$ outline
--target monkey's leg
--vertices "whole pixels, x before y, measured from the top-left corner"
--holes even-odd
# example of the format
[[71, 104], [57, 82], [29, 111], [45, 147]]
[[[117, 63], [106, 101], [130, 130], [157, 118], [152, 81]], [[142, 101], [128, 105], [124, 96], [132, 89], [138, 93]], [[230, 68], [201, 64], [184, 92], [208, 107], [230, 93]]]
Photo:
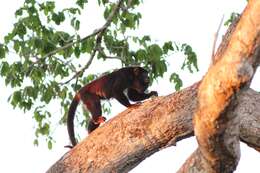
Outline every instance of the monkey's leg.
[[100, 103], [100, 98], [96, 95], [89, 93], [85, 93], [83, 99], [82, 97], [83, 102], [87, 108], [90, 112], [92, 116], [93, 117], [89, 120], [88, 127], [88, 133], [90, 133], [98, 127], [101, 123], [105, 122], [106, 118], [102, 116], [101, 104]]

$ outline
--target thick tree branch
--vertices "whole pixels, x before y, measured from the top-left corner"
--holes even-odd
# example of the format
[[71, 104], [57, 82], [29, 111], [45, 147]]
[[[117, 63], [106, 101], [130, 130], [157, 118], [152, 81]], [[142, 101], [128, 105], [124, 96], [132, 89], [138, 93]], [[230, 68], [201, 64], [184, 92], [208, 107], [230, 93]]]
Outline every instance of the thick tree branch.
[[[197, 94], [198, 84], [194, 84], [193, 86], [165, 97], [159, 97], [146, 102], [136, 109], [128, 109], [107, 122], [103, 126], [99, 128], [66, 154], [46, 172], [48, 173], [75, 172], [87, 172], [91, 170], [94, 172], [100, 172], [104, 171], [111, 172], [127, 172], [138, 164], [147, 157], [163, 148], [175, 145], [177, 141], [188, 137], [193, 136], [192, 116], [197, 106]], [[247, 90], [239, 98], [241, 107], [237, 108], [238, 116], [249, 117], [253, 114], [259, 121], [260, 118], [260, 112], [251, 112], [260, 108], [260, 94], [252, 90]], [[255, 139], [259, 139], [260, 135], [259, 130], [251, 134], [250, 126], [254, 120], [248, 117], [247, 121], [241, 121], [243, 130], [242, 140], [249, 144], [256, 144], [257, 147], [260, 147], [260, 143], [254, 143]], [[250, 112], [248, 110], [248, 105], [251, 105]], [[251, 137], [247, 138], [249, 132]]]
[[146, 102], [137, 108], [128, 109], [118, 115], [104, 124], [104, 125], [94, 131], [90, 135], [61, 158], [48, 172], [57, 173], [80, 172], [127, 172], [148, 156], [170, 144], [172, 144], [186, 136], [190, 136], [193, 134], [192, 127], [192, 118], [191, 114], [196, 106], [196, 97], [197, 83], [195, 85], [184, 90], [166, 97], [159, 97]]
[[190, 172], [229, 173], [235, 170], [240, 157], [239, 140], [239, 125], [240, 117], [235, 114], [234, 110], [237, 105], [237, 97], [242, 93], [238, 90], [250, 82], [255, 70], [253, 67], [256, 67], [256, 58], [260, 58], [258, 46], [260, 46], [258, 40], [259, 40], [260, 26], [260, 1], [255, 0], [251, 0], [242, 15], [234, 31], [231, 36], [227, 47], [220, 57], [214, 58], [218, 60], [209, 70], [203, 80], [199, 88], [198, 95], [198, 109], [196, 112], [194, 119], [194, 130], [199, 146], [196, 152], [188, 160], [179, 172]]

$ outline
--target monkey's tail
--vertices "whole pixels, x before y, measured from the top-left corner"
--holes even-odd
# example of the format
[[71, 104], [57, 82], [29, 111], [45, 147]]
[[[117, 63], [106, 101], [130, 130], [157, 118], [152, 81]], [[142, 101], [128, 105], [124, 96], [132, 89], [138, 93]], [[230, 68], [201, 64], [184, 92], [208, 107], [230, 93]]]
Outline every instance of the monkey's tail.
[[80, 100], [79, 94], [76, 94], [73, 99], [70, 105], [68, 113], [67, 122], [67, 128], [69, 136], [72, 146], [75, 146], [77, 143], [75, 136], [74, 129], [74, 119], [76, 110]]

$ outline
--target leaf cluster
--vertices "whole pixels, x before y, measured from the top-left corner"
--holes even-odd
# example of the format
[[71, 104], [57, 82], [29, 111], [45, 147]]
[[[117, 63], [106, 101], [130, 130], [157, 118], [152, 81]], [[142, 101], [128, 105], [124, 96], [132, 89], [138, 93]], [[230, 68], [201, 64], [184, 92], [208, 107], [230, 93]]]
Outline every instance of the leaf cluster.
[[[64, 123], [70, 102], [76, 90], [88, 83], [97, 78], [97, 74], [84, 74], [91, 62], [91, 57], [98, 59], [99, 62], [120, 61], [122, 67], [134, 65], [140, 65], [149, 70], [152, 80], [162, 77], [168, 70], [167, 58], [176, 52], [183, 52], [185, 56], [184, 62], [182, 68], [188, 68], [192, 73], [194, 68], [198, 71], [197, 62], [197, 58], [191, 47], [187, 44], [179, 45], [174, 42], [170, 41], [160, 44], [153, 41], [150, 36], [146, 35], [142, 36], [136, 36], [129, 34], [131, 30], [137, 30], [142, 16], [137, 7], [141, 4], [141, 0], [120, 0], [117, 2], [111, 2], [107, 0], [98, 0], [97, 2], [101, 9], [104, 9], [103, 14], [105, 20], [107, 21], [104, 26], [94, 31], [87, 36], [82, 36], [77, 33], [82, 30], [81, 25], [80, 17], [88, 4], [88, 0], [76, 0], [74, 6], [58, 10], [55, 1], [25, 0], [23, 5], [15, 13], [16, 21], [13, 26], [0, 45], [0, 75], [5, 79], [5, 85], [13, 87], [13, 92], [8, 101], [14, 106], [25, 111], [33, 111], [33, 118], [36, 123], [34, 144], [38, 146], [38, 138], [42, 136], [46, 139], [49, 148], [52, 148], [53, 138], [53, 124], [51, 120], [54, 115], [48, 108], [48, 105], [55, 101], [59, 101], [62, 114], [60, 118], [60, 123]], [[180, 89], [182, 82], [177, 73], [173, 73], [170, 79], [175, 85], [176, 90]], [[108, 114], [111, 112], [109, 104], [102, 105], [103, 111]], [[85, 126], [89, 116], [86, 112], [85, 119], [80, 122], [81, 126]], [[119, 9], [116, 9], [119, 3]]]

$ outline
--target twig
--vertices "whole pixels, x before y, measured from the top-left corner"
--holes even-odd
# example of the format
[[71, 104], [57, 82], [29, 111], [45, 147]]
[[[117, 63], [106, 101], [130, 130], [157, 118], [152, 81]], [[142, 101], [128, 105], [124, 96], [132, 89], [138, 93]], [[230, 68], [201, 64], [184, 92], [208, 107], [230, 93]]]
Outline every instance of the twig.
[[95, 30], [90, 34], [81, 39], [69, 43], [50, 52], [45, 55], [41, 58], [33, 63], [32, 66], [42, 60], [46, 59], [46, 58], [55, 54], [62, 50], [63, 50], [77, 43], [83, 42], [84, 41], [90, 38], [91, 37], [96, 35], [100, 33], [105, 31], [111, 23], [113, 19], [113, 18], [118, 11], [119, 11], [121, 4], [122, 6], [123, 0], [119, 0], [113, 10], [108, 17], [106, 23], [100, 28]]
[[99, 46], [100, 46], [104, 30], [103, 32], [99, 33], [96, 39], [96, 43], [95, 48], [94, 48], [89, 60], [88, 61], [86, 65], [79, 71], [75, 73], [73, 77], [72, 77], [67, 81], [63, 83], [61, 83], [62, 85], [67, 84], [75, 78], [76, 78], [86, 70], [91, 64], [95, 56]]
[[113, 10], [108, 17], [106, 23], [100, 28], [95, 30], [90, 34], [79, 40], [77, 40], [73, 42], [67, 44], [62, 47], [56, 49], [50, 52], [43, 57], [43, 59], [54, 54], [71, 46], [75, 44], [76, 43], [82, 42], [97, 34], [102, 32], [107, 29], [107, 28], [110, 24], [111, 23], [113, 18], [117, 12], [118, 12], [121, 5], [123, 1], [124, 0], [119, 0], [117, 4]]
[[109, 15], [105, 24], [100, 28], [96, 30], [91, 34], [83, 38], [78, 41], [70, 43], [49, 53], [42, 58], [45, 58], [56, 53], [60, 50], [62, 50], [68, 47], [69, 47], [75, 43], [81, 42], [97, 34], [98, 34], [96, 41], [96, 45], [95, 48], [94, 48], [90, 58], [86, 65], [79, 71], [75, 73], [73, 77], [67, 81], [63, 83], [61, 83], [62, 85], [67, 84], [72, 80], [77, 77], [81, 74], [89, 67], [93, 60], [97, 51], [100, 46], [103, 34], [111, 23], [113, 19], [114, 16], [116, 15], [120, 8], [123, 2], [123, 0], [119, 0], [118, 2], [111, 13]]
[[214, 38], [212, 51], [211, 60], [211, 64], [214, 64], [215, 62], [215, 58], [214, 60], [215, 54], [216, 44], [218, 36], [220, 30], [224, 19], [224, 15], [223, 15], [220, 22], [217, 30], [215, 34], [214, 33]]
[[95, 48], [92, 53], [90, 58], [85, 66], [79, 71], [75, 73], [73, 77], [72, 77], [67, 81], [63, 83], [61, 83], [62, 85], [67, 84], [75, 78], [76, 78], [88, 68], [92, 62], [95, 56], [97, 49]]
[[125, 61], [122, 57], [116, 56], [107, 56], [104, 51], [103, 51], [101, 46], [100, 45], [97, 49], [101, 56], [105, 58], [106, 59], [115, 59], [119, 60], [123, 62], [125, 62]]

